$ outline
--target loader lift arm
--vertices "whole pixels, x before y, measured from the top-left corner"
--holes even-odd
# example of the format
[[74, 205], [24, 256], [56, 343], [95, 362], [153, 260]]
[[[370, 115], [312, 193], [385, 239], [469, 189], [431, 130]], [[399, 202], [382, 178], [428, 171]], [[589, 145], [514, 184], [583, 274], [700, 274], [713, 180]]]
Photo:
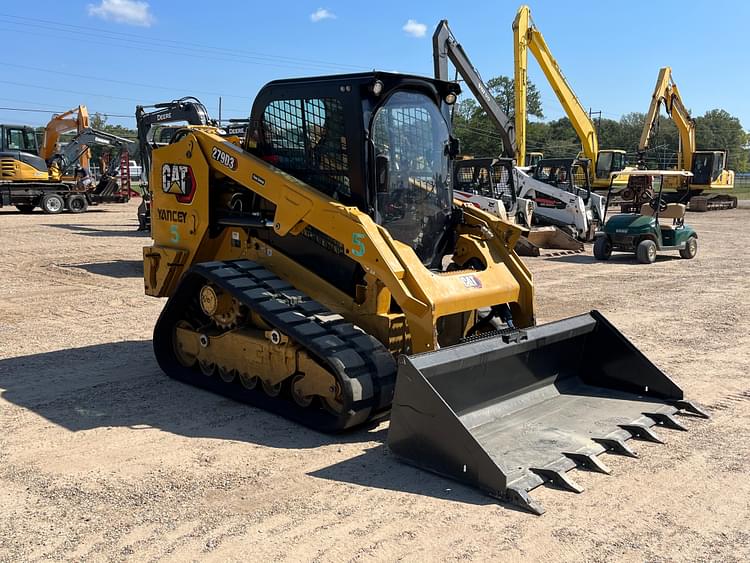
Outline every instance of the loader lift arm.
[[446, 20], [441, 20], [433, 35], [434, 76], [440, 80], [449, 81], [448, 64], [449, 59], [484, 110], [496, 126], [503, 142], [503, 151], [501, 156], [508, 158], [515, 158], [517, 151], [516, 128], [511, 120], [500, 107], [485, 84], [476, 68], [472, 64], [463, 48], [452, 33]]

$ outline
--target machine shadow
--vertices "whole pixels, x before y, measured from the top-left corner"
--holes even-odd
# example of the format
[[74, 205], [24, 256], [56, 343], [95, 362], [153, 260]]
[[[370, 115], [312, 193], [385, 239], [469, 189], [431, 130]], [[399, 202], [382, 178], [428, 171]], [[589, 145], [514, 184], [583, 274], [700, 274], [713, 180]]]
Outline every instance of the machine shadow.
[[70, 231], [77, 235], [93, 237], [141, 237], [145, 238], [150, 237], [149, 231], [138, 231], [136, 222], [131, 227], [124, 225], [115, 225], [118, 227], [130, 227], [126, 230], [114, 230], [102, 229], [89, 226], [72, 223], [70, 224], [46, 224], [42, 226], [62, 229]]
[[72, 264], [64, 265], [67, 267], [74, 268], [78, 268], [94, 274], [116, 278], [139, 278], [143, 277], [143, 260], [114, 260], [109, 262], [101, 262]]
[[110, 343], [0, 360], [0, 398], [40, 415], [52, 423], [74, 432], [107, 427], [125, 427], [137, 430], [153, 428], [188, 437], [211, 438], [252, 443], [276, 448], [307, 449], [338, 443], [385, 442], [386, 429], [367, 428], [337, 435], [325, 435], [305, 428], [278, 416], [171, 379], [164, 375], [154, 357], [150, 340]]
[[[577, 264], [591, 264], [598, 263], [610, 265], [627, 266], [645, 266], [639, 263], [633, 254], [623, 253], [615, 253], [606, 261], [600, 261], [595, 259], [593, 255], [589, 254], [583, 254], [560, 256], [540, 257], [546, 261], [559, 262]], [[682, 259], [679, 255], [663, 254], [657, 254], [656, 259], [656, 263]]]
[[391, 454], [385, 445], [381, 444], [366, 451], [361, 455], [309, 473], [310, 476], [338, 482], [344, 482], [356, 485], [413, 494], [475, 505], [486, 505], [499, 504], [507, 509], [517, 510], [517, 507], [489, 497], [467, 486], [399, 461]]

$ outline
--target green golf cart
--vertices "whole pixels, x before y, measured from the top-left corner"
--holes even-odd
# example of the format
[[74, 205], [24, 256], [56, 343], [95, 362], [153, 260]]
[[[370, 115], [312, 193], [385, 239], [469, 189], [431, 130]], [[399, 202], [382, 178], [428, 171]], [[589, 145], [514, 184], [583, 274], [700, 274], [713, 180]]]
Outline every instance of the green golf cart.
[[[607, 219], [606, 215], [613, 192], [614, 179], [620, 172], [611, 173], [602, 228], [596, 233], [593, 249], [594, 257], [598, 260], [608, 260], [613, 251], [634, 253], [640, 263], [654, 263], [657, 251], [678, 250], [682, 258], [691, 259], [698, 253], [697, 232], [683, 222], [687, 203], [667, 203], [663, 190], [665, 185], [688, 184], [693, 173], [686, 171], [642, 170], [628, 170], [628, 186], [620, 192], [625, 200], [621, 205], [621, 213], [614, 215]], [[658, 181], [658, 193], [653, 189]]]

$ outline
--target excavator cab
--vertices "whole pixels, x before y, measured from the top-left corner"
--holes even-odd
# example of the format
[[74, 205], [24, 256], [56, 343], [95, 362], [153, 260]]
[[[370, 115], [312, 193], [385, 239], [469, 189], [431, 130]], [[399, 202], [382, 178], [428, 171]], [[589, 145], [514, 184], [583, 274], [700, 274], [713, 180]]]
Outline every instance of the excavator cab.
[[526, 152], [524, 160], [524, 167], [534, 168], [543, 157], [543, 152]]
[[624, 150], [614, 149], [605, 149], [598, 152], [595, 171], [595, 175], [597, 179], [604, 179], [609, 180], [612, 172], [624, 170], [626, 166], [626, 153]]
[[46, 163], [39, 155], [38, 145], [34, 129], [30, 126], [2, 124], [0, 128], [0, 179], [12, 181], [31, 181], [48, 180], [49, 176]]
[[[706, 151], [697, 151], [693, 153], [692, 168], [693, 177], [691, 185], [695, 187], [702, 186], [710, 187], [714, 184], [721, 182], [723, 173], [725, 172], [727, 151], [716, 150]], [[730, 186], [721, 186], [724, 187], [732, 187]]]

